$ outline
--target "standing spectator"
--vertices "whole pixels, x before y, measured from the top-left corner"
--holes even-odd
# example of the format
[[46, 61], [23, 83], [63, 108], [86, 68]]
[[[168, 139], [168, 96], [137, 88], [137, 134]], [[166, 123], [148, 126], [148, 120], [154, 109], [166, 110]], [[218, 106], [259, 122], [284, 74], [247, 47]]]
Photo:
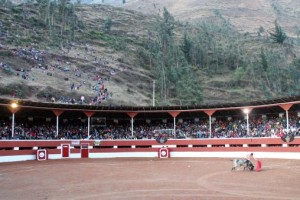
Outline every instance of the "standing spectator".
[[75, 85], [73, 82], [71, 86], [71, 91], [74, 89]]
[[84, 104], [85, 98], [84, 96], [81, 96], [81, 104]]

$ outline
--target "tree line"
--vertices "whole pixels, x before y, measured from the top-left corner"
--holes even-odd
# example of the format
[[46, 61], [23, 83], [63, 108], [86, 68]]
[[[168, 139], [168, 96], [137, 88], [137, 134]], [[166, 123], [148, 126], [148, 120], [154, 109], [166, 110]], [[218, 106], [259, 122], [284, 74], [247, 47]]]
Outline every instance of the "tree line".
[[[183, 100], [183, 104], [194, 103], [199, 103], [203, 98], [202, 82], [200, 74], [204, 74], [209, 77], [218, 77], [222, 78], [223, 74], [229, 75], [234, 85], [241, 89], [248, 87], [260, 91], [262, 95], [261, 98], [275, 98], [295, 95], [299, 95], [300, 89], [300, 60], [297, 56], [297, 39], [293, 38], [289, 38], [276, 19], [274, 23], [274, 28], [265, 33], [266, 37], [261, 37], [261, 35], [254, 36], [247, 33], [241, 33], [236, 30], [229, 20], [224, 18], [217, 10], [212, 18], [200, 21], [196, 24], [183, 24], [175, 21], [171, 14], [165, 8], [161, 20], [157, 22], [157, 31], [149, 33], [149, 38], [145, 41], [145, 45], [140, 50], [140, 57], [147, 66], [154, 71], [158, 80], [159, 96], [161, 101], [167, 103], [173, 99]], [[232, 84], [228, 86], [224, 85], [222, 89], [230, 89]], [[264, 32], [263, 28], [257, 32], [261, 33]], [[174, 33], [177, 27], [176, 38]], [[243, 94], [246, 96], [252, 94]]]
[[[19, 15], [15, 23], [19, 22], [27, 26], [32, 26], [32, 30], [40, 33], [43, 32], [43, 38], [48, 41], [46, 43], [51, 45], [63, 47], [70, 42], [75, 40], [75, 35], [77, 31], [83, 28], [83, 23], [79, 19], [76, 14], [76, 6], [79, 4], [73, 3], [69, 0], [41, 0], [31, 1], [25, 2], [20, 5], [16, 5], [12, 4], [9, 0], [0, 0], [0, 5], [9, 9]], [[35, 9], [34, 13], [31, 8]], [[41, 28], [44, 31], [40, 31]]]

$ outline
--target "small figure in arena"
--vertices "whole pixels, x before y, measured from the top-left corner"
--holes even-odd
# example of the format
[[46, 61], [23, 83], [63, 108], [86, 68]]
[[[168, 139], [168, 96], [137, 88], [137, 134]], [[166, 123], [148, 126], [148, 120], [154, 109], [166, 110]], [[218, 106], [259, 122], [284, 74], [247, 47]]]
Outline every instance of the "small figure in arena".
[[253, 155], [253, 153], [248, 154], [246, 155], [246, 159], [245, 162], [248, 168], [252, 171], [254, 168], [254, 166], [252, 162], [253, 160], [257, 161], [256, 160]]

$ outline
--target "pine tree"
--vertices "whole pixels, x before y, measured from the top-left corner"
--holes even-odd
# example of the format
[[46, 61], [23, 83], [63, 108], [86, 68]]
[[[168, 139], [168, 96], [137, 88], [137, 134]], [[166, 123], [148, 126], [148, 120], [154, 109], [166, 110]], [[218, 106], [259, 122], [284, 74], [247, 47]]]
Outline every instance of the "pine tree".
[[261, 57], [260, 63], [264, 71], [267, 71], [268, 67], [268, 62], [265, 54], [263, 49], [261, 49], [260, 59]]
[[270, 36], [270, 37], [274, 42], [279, 44], [283, 44], [283, 42], [287, 39], [287, 35], [285, 33], [282, 29], [280, 25], [277, 23], [277, 19], [275, 22], [275, 28], [273, 32], [269, 32]]
[[188, 37], [186, 32], [184, 35], [182, 48], [181, 48], [184, 54], [187, 61], [190, 62], [191, 60], [190, 52], [192, 47], [192, 43]]
[[111, 30], [112, 24], [112, 20], [109, 16], [105, 21], [104, 26], [106, 34], [107, 32], [108, 34]]

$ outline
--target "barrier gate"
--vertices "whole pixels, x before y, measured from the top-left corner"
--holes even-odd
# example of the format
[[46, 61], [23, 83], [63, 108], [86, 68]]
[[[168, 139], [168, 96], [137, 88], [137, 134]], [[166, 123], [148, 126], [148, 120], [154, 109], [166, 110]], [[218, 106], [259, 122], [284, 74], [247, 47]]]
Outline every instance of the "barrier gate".
[[70, 154], [70, 144], [62, 144], [62, 157], [65, 158], [69, 158]]
[[89, 144], [87, 143], [82, 143], [81, 146], [81, 158], [88, 158], [89, 156]]

